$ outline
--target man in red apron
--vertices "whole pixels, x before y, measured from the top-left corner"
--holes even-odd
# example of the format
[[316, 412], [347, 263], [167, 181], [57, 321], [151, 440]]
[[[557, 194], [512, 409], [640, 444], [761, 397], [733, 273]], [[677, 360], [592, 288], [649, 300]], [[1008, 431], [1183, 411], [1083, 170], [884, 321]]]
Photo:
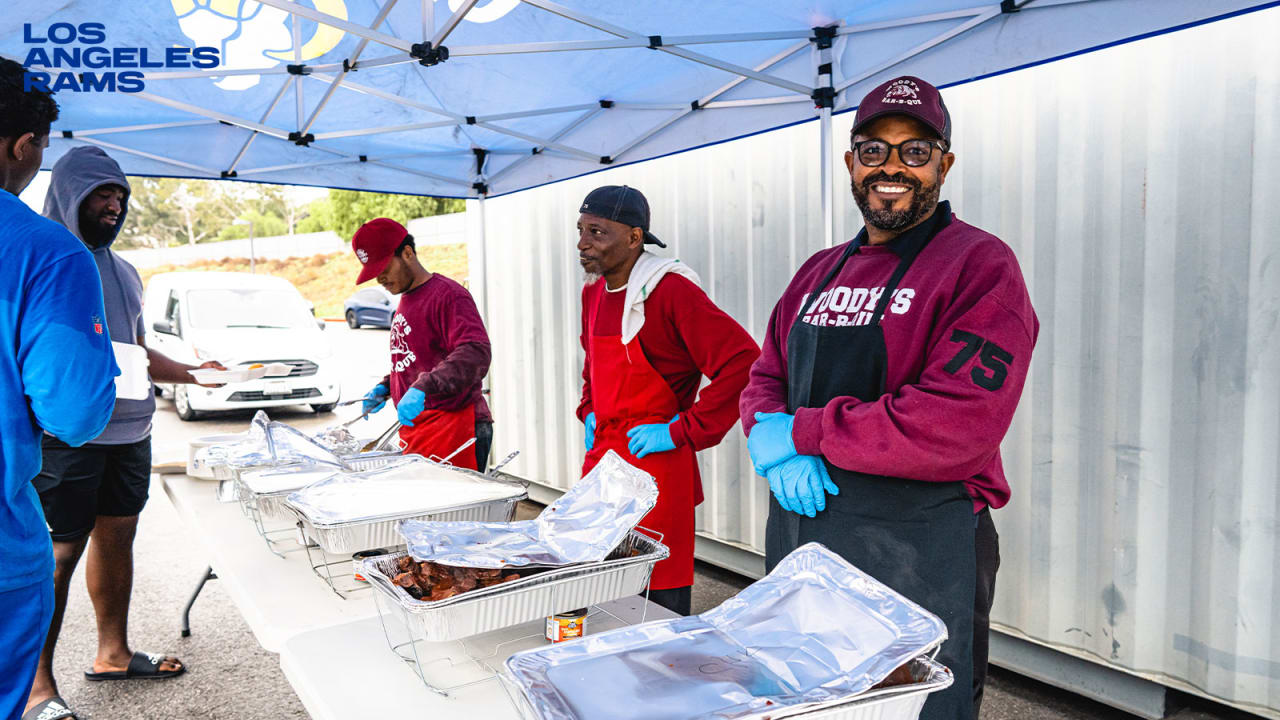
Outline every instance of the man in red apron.
[[[389, 397], [395, 404], [401, 428], [399, 434], [405, 452], [446, 460], [455, 466], [476, 469], [486, 467], [492, 436], [492, 420], [480, 386], [491, 360], [490, 342], [471, 294], [457, 282], [438, 273], [430, 273], [418, 260], [413, 238], [400, 223], [385, 217], [365, 223], [354, 235], [351, 246], [363, 266], [356, 285], [375, 277], [386, 290], [401, 297], [390, 328], [391, 372], [364, 397], [363, 412], [378, 412]], [[463, 447], [474, 439], [474, 450]]]
[[956, 219], [938, 193], [952, 164], [950, 118], [938, 90], [917, 77], [899, 77], [872, 90], [859, 104], [846, 161], [865, 227], [851, 242], [815, 254], [800, 268], [772, 314], [763, 350], [741, 399], [741, 413], [755, 470], [769, 479], [772, 495], [766, 531], [766, 564], [769, 569], [798, 545], [816, 540], [942, 618], [950, 634], [938, 657], [956, 677], [949, 689], [930, 695], [921, 717], [927, 720], [976, 719], [986, 672], [989, 614], [999, 560], [997, 535], [988, 508], [1006, 505], [1010, 492], [998, 452], [1022, 391], [1039, 326], [1014, 253], [1000, 239]]
[[[759, 350], [751, 336], [706, 296], [695, 273], [682, 263], [644, 251], [646, 243], [666, 247], [649, 231], [650, 209], [642, 193], [626, 186], [605, 186], [590, 192], [579, 210], [577, 252], [586, 273], [601, 276], [583, 288], [582, 343], [585, 353], [583, 394], [576, 415], [585, 423], [587, 453], [582, 473], [589, 472], [609, 449], [654, 476], [660, 493], [655, 507], [640, 524], [662, 534], [671, 556], [656, 565], [650, 584], [650, 600], [681, 614], [690, 614], [693, 576], [694, 508], [703, 498], [695, 452], [717, 445], [737, 420], [737, 402]], [[704, 375], [711, 382], [698, 392]]]

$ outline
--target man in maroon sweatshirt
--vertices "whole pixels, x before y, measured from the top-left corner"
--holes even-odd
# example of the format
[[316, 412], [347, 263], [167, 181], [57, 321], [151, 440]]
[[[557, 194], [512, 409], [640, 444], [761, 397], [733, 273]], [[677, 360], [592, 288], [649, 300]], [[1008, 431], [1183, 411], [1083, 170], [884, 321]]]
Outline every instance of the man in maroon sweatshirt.
[[[492, 437], [492, 419], [480, 387], [491, 360], [490, 341], [471, 293], [453, 279], [428, 271], [418, 259], [413, 238], [401, 224], [388, 218], [378, 218], [365, 223], [353, 236], [352, 248], [363, 267], [355, 284], [374, 278], [388, 291], [402, 296], [392, 320], [390, 338], [391, 372], [364, 397], [363, 409], [366, 414], [379, 411], [389, 397], [396, 405], [401, 443], [406, 452], [449, 461], [453, 466], [485, 470]], [[474, 450], [464, 447], [474, 439]]]
[[[649, 231], [649, 203], [638, 190], [625, 186], [604, 186], [589, 193], [579, 210], [577, 251], [585, 272], [599, 277], [585, 286], [582, 293], [583, 391], [576, 415], [586, 426], [586, 456], [583, 473], [590, 471], [609, 449], [654, 476], [660, 492], [655, 506], [640, 524], [662, 534], [671, 556], [656, 565], [650, 580], [650, 599], [682, 615], [690, 614], [694, 542], [694, 507], [704, 499], [695, 452], [717, 445], [738, 419], [737, 402], [759, 350], [749, 333], [713, 303], [700, 286], [697, 274], [681, 262], [645, 251], [645, 244], [665, 245]], [[704, 375], [711, 381], [699, 391]]]
[[1039, 327], [1015, 255], [1000, 239], [958, 220], [938, 193], [955, 159], [950, 146], [950, 116], [936, 87], [909, 75], [889, 81], [872, 90], [860, 103], [845, 159], [865, 228], [849, 243], [817, 253], [802, 265], [773, 311], [761, 353], [739, 405], [755, 470], [768, 478], [773, 495], [766, 529], [766, 561], [769, 569], [798, 545], [816, 540], [944, 619], [950, 633], [939, 658], [955, 675], [953, 687], [931, 695], [921, 716], [927, 720], [976, 719], [986, 672], [990, 606], [999, 559], [998, 538], [988, 510], [1006, 505], [1010, 492], [998, 451], [1021, 394]]

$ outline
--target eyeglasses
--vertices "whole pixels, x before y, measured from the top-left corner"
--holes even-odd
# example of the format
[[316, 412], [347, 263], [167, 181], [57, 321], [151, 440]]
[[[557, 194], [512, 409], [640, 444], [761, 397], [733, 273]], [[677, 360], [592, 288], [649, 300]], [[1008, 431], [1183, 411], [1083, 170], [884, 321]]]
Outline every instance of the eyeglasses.
[[878, 167], [888, 161], [891, 152], [896, 149], [903, 164], [909, 167], [920, 167], [928, 163], [935, 147], [946, 153], [946, 146], [939, 141], [923, 139], [911, 139], [895, 145], [879, 139], [871, 139], [852, 143], [852, 148], [861, 164], [867, 167]]

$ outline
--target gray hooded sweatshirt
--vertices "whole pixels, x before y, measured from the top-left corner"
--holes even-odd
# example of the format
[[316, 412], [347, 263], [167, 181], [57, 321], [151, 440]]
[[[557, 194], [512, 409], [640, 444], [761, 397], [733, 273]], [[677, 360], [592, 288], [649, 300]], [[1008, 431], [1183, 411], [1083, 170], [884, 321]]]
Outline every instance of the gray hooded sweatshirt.
[[[143, 285], [136, 269], [110, 249], [116, 235], [101, 247], [94, 248], [86, 242], [79, 225], [79, 207], [91, 193], [101, 186], [111, 184], [124, 188], [125, 196], [116, 231], [123, 227], [127, 215], [130, 186], [119, 165], [102, 150], [91, 145], [70, 149], [54, 164], [43, 212], [44, 216], [63, 225], [89, 248], [96, 262], [102, 286], [108, 329], [112, 342], [136, 344], [145, 331], [142, 315]], [[145, 400], [117, 398], [113, 414], [107, 428], [89, 444], [115, 445], [134, 443], [149, 437], [156, 404], [152, 389]]]

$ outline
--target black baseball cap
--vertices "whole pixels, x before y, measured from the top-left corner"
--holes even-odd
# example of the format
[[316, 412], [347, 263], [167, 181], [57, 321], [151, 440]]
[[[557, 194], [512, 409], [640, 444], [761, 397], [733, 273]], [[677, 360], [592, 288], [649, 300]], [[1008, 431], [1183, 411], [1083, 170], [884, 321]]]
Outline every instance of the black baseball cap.
[[647, 200], [641, 192], [628, 186], [609, 185], [597, 188], [588, 194], [580, 207], [580, 213], [586, 213], [629, 226], [641, 228], [644, 233], [644, 242], [666, 248], [666, 245], [649, 231], [650, 211]]

